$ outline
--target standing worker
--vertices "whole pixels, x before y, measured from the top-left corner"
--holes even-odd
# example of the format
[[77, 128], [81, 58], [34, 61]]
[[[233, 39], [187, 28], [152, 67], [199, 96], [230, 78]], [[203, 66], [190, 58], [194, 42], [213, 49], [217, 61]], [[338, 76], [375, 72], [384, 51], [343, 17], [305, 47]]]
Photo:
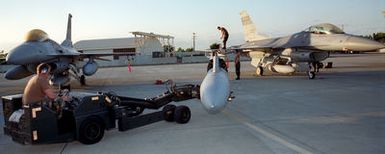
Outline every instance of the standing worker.
[[226, 43], [228, 39], [229, 35], [228, 31], [223, 27], [218, 26], [217, 29], [220, 30], [221, 34], [220, 40], [221, 38], [223, 41], [223, 49], [226, 49]]
[[241, 52], [240, 50], [236, 50], [236, 53], [234, 59], [235, 67], [236, 75], [236, 79], [234, 80], [240, 80], [240, 66], [241, 68], [240, 59]]

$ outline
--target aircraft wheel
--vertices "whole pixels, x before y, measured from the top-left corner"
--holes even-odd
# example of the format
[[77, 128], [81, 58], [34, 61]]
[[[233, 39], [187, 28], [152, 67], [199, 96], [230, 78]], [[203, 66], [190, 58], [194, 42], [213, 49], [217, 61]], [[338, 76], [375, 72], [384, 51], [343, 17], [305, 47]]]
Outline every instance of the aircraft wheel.
[[83, 121], [79, 129], [79, 141], [84, 144], [93, 144], [98, 142], [103, 138], [104, 134], [105, 128], [103, 124], [98, 118], [94, 117], [90, 117]]
[[86, 80], [84, 75], [81, 75], [80, 78], [80, 82], [82, 86], [86, 84]]
[[313, 71], [309, 71], [307, 72], [309, 79], [314, 79], [315, 77], [315, 73]]
[[184, 124], [188, 122], [189, 122], [189, 121], [191, 117], [191, 113], [190, 109], [186, 106], [182, 106], [184, 105], [176, 107], [174, 117], [175, 121], [180, 124]]
[[172, 122], [174, 121], [174, 115], [176, 107], [175, 105], [168, 105], [164, 106], [162, 110], [164, 118], [165, 121]]
[[258, 68], [257, 66], [256, 73], [258, 76], [263, 76], [263, 69], [260, 65]]

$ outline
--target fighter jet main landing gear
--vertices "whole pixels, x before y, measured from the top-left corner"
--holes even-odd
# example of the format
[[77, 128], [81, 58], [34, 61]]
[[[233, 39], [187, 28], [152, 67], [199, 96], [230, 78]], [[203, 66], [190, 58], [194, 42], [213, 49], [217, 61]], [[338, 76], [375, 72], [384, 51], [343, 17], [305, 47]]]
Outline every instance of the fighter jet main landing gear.
[[81, 85], [83, 86], [86, 85], [86, 79], [84, 75], [82, 75], [80, 76], [80, 80], [79, 80]]
[[318, 70], [323, 67], [323, 64], [317, 61], [318, 62], [313, 62], [309, 63], [309, 71], [306, 72], [308, 76], [309, 79], [314, 79], [316, 75], [315, 73], [320, 71]]

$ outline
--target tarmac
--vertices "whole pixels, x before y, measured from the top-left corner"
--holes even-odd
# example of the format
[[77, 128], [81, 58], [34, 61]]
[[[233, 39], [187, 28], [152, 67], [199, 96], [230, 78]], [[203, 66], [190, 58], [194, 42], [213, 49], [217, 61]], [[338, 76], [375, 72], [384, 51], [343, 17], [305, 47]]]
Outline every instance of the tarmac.
[[[193, 116], [188, 124], [169, 123], [164, 121], [119, 133], [117, 129], [106, 131], [103, 139], [99, 143], [92, 145], [84, 145], [77, 141], [58, 144], [32, 145], [21, 145], [12, 141], [10, 137], [3, 134], [3, 130], [0, 131], [0, 153], [126, 153], [187, 154], [208, 153], [235, 154], [269, 154], [314, 153], [363, 154], [361, 153], [385, 154], [385, 54], [372, 53], [370, 54], [334, 55], [326, 61], [333, 61], [333, 69], [321, 69], [314, 80], [309, 80], [305, 73], [297, 73], [291, 76], [269, 73], [261, 77], [254, 76], [255, 69], [246, 61], [242, 63], [241, 80], [234, 80], [234, 67], [232, 62], [229, 71], [231, 82], [231, 89], [236, 97], [220, 114], [210, 114], [205, 111], [197, 99], [175, 103], [189, 106]], [[73, 89], [79, 91], [113, 91], [121, 95], [143, 98], [155, 96], [166, 91], [165, 85], [154, 85], [155, 80], [173, 79], [178, 84], [192, 83], [199, 84], [205, 76], [206, 64], [194, 64], [143, 66], [136, 66], [132, 68], [132, 72], [128, 72], [127, 67], [100, 68], [95, 75], [87, 78], [88, 86], [83, 87], [73, 80]], [[5, 80], [1, 73], [0, 86], [0, 96], [21, 93], [28, 79], [13, 81]], [[0, 110], [0, 126], [4, 127], [3, 114]]]

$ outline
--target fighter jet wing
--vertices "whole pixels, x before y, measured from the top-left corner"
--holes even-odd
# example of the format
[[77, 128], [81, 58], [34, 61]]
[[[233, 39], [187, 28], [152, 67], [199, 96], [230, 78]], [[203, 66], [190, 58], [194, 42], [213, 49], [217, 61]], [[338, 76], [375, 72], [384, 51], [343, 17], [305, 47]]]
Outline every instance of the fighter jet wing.
[[270, 46], [260, 46], [256, 45], [254, 46], [240, 46], [239, 49], [248, 50], [269, 50], [274, 48]]
[[134, 54], [132, 53], [80, 53], [79, 57], [78, 55], [79, 60], [82, 60], [88, 58], [99, 59], [97, 60], [111, 61], [108, 59], [102, 58], [100, 57], [111, 56], [131, 56]]
[[118, 56], [122, 56], [133, 55], [133, 53], [80, 53], [80, 55], [78, 56], [83, 57], [98, 57], [109, 56], [113, 56], [117, 55]]
[[264, 52], [271, 52], [273, 48], [274, 47], [268, 46], [258, 46], [246, 45], [248, 46], [244, 45], [240, 45], [236, 46], [232, 46], [227, 49], [228, 50], [229, 50], [233, 52], [238, 51], [236, 50], [241, 50], [243, 52], [261, 51]]
[[245, 51], [245, 50], [249, 52], [251, 51], [255, 51], [270, 52], [274, 49], [277, 49], [284, 48], [283, 46], [287, 44], [281, 42], [280, 40], [276, 38], [271, 38], [273, 39], [268, 39], [253, 41], [247, 42], [243, 44], [237, 46], [229, 47], [231, 48]]
[[204, 52], [211, 53], [215, 52], [219, 54], [224, 55], [228, 54], [235, 53], [235, 50], [233, 50], [229, 48], [225, 49], [208, 49], [204, 50]]
[[86, 59], [88, 58], [99, 59], [97, 60], [111, 61], [108, 59], [102, 58], [100, 57], [113, 56], [129, 56], [134, 54], [132, 53], [89, 53], [73, 52], [69, 52], [71, 53], [55, 54], [51, 54], [47, 56], [58, 57], [69, 57], [74, 58], [80, 60]]

